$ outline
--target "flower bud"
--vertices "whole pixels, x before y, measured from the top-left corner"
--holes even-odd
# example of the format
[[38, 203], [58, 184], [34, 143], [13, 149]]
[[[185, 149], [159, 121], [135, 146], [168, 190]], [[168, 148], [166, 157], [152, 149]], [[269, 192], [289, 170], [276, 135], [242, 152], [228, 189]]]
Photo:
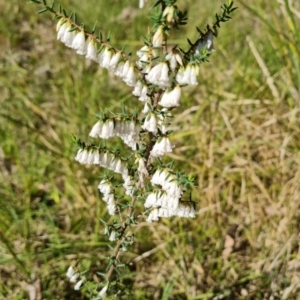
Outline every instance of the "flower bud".
[[174, 6], [168, 6], [164, 9], [163, 16], [166, 17], [166, 21], [169, 25], [172, 22], [174, 14]]
[[163, 26], [159, 26], [157, 30], [153, 36], [152, 41], [152, 43], [154, 47], [161, 47], [163, 43], [164, 39], [164, 33]]

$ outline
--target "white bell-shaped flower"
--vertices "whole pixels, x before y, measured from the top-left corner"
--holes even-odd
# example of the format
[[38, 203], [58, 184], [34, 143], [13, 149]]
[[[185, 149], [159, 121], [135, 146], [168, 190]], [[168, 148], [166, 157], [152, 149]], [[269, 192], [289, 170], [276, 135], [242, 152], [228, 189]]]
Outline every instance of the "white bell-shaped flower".
[[174, 49], [173, 48], [172, 52], [168, 53], [166, 57], [166, 60], [169, 61], [170, 68], [173, 72], [175, 70], [178, 64], [181, 66], [183, 65], [182, 59], [180, 55], [178, 50]]
[[86, 55], [86, 47], [85, 34], [83, 30], [79, 30], [81, 31], [77, 32], [72, 44], [72, 47], [75, 51], [76, 49], [77, 54], [82, 55]]
[[167, 108], [173, 107], [177, 107], [179, 106], [179, 102], [181, 95], [181, 89], [179, 85], [176, 85], [174, 89], [170, 91], [165, 91], [160, 101], [159, 102], [160, 105]]
[[75, 31], [71, 31], [72, 29], [72, 27], [70, 23], [67, 23], [67, 26], [61, 39], [61, 40], [67, 47], [72, 48], [73, 42], [74, 39], [76, 34], [75, 35]]
[[147, 222], [157, 221], [159, 220], [158, 213], [158, 208], [154, 208], [153, 211], [152, 209], [147, 219]]
[[121, 58], [121, 52], [119, 51], [117, 52], [112, 56], [108, 66], [109, 71], [110, 70], [115, 71], [115, 69], [116, 69], [119, 62]]
[[86, 58], [89, 59], [96, 61], [97, 61], [97, 54], [98, 50], [97, 49], [97, 45], [93, 39], [89, 38], [88, 44], [87, 45], [86, 54]]
[[72, 276], [76, 273], [75, 269], [71, 266], [70, 266], [67, 271], [66, 275], [69, 279], [73, 277]]
[[149, 100], [148, 92], [148, 88], [147, 85], [143, 85], [140, 95], [139, 99], [140, 101], [145, 102], [148, 100]]
[[78, 281], [74, 287], [74, 290], [79, 290], [84, 282], [85, 280], [86, 279], [82, 279]]
[[164, 35], [165, 35], [164, 33], [163, 26], [159, 26], [156, 31], [152, 38], [152, 43], [154, 47], [161, 47], [163, 43], [164, 39]]
[[133, 65], [131, 64], [126, 74], [125, 75], [123, 71], [123, 81], [129, 86], [135, 86], [136, 82], [136, 77]]
[[168, 66], [166, 62], [162, 62], [157, 65], [153, 67], [145, 77], [147, 81], [153, 84], [159, 85], [161, 87], [166, 87], [170, 86], [169, 70]]
[[100, 64], [101, 66], [105, 68], [109, 68], [109, 65], [112, 57], [112, 53], [111, 50], [107, 47], [101, 52], [103, 53], [101, 59], [102, 57]]
[[158, 141], [156, 142], [152, 150], [151, 151], [151, 156], [154, 157], [160, 157], [164, 155], [166, 153], [172, 152], [172, 149], [173, 147], [168, 137], [163, 137]]
[[62, 38], [64, 37], [64, 34], [68, 27], [68, 23], [66, 22], [64, 18], [61, 18], [57, 24], [57, 28], [56, 26], [57, 32], [57, 40], [61, 40], [62, 42]]
[[150, 132], [156, 133], [157, 131], [157, 121], [156, 117], [154, 113], [149, 113], [145, 119], [144, 124], [142, 126], [143, 129]]
[[134, 87], [134, 89], [132, 93], [134, 96], [140, 97], [143, 86], [143, 85], [141, 81], [137, 81]]

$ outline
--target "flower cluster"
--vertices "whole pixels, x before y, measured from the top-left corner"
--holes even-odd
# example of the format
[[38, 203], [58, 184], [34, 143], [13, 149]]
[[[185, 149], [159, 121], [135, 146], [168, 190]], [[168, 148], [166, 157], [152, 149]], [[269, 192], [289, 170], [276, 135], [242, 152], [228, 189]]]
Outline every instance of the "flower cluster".
[[137, 96], [140, 101], [145, 102], [151, 98], [148, 95], [149, 89], [147, 85], [142, 83], [141, 81], [137, 81], [133, 91], [133, 95]]
[[178, 72], [176, 76], [176, 79], [179, 84], [197, 85], [198, 84], [197, 80], [197, 76], [199, 73], [199, 66], [195, 64], [190, 63], [185, 67], [180, 67]]
[[114, 190], [111, 182], [107, 179], [104, 179], [99, 183], [98, 187], [99, 191], [103, 194], [103, 198], [102, 198], [107, 204], [108, 211], [110, 215], [114, 215], [116, 210], [115, 199], [114, 194]]
[[108, 152], [109, 151], [103, 152], [99, 151], [99, 149], [91, 148], [93, 149], [84, 148], [80, 148], [75, 158], [75, 160], [82, 164], [92, 164], [99, 165], [115, 172], [123, 175], [127, 175], [128, 174], [128, 170], [126, 164], [118, 157], [112, 153]]
[[169, 68], [167, 63], [166, 62], [162, 62], [153, 67], [145, 77], [148, 82], [159, 86], [161, 88], [165, 88], [170, 86], [171, 82], [169, 74]]
[[169, 90], [166, 90], [163, 94], [159, 102], [160, 105], [166, 108], [174, 107], [178, 107], [181, 96], [181, 90], [180, 85], [176, 85], [173, 89]]
[[150, 63], [152, 59], [158, 57], [158, 51], [154, 48], [151, 47], [147, 45], [145, 45], [136, 53], [139, 58], [139, 59], [136, 63], [138, 67], [143, 68], [148, 64], [146, 63]]
[[183, 193], [183, 188], [179, 183], [176, 175], [172, 173], [169, 169], [165, 168], [166, 169], [157, 169], [153, 176], [152, 175], [151, 183], [156, 186], [158, 185], [162, 188], [149, 193], [145, 201], [144, 207], [149, 208], [153, 208], [150, 213], [147, 219], [148, 222], [157, 221], [159, 217], [168, 217], [175, 216], [192, 218], [195, 217], [195, 206], [193, 202], [189, 201], [182, 201], [181, 197]]
[[101, 42], [104, 46], [100, 48], [100, 53], [98, 53], [97, 43], [95, 39], [90, 36], [86, 39], [86, 34], [83, 29], [78, 30], [74, 30], [70, 21], [64, 18], [60, 18], [56, 28], [57, 32], [57, 39], [64, 43], [66, 46], [75, 50], [77, 54], [81, 55], [85, 55], [87, 59], [93, 60], [99, 64], [102, 67], [114, 72], [115, 75], [121, 77], [126, 84], [130, 86], [134, 86], [136, 82], [136, 77], [134, 65], [128, 60], [125, 57], [121, 51], [118, 51], [106, 44]]
[[[74, 290], [79, 290], [86, 281], [86, 280], [85, 276], [83, 276], [72, 266], [70, 266], [67, 271], [66, 275], [69, 279], [71, 283], [76, 283], [74, 287]], [[108, 284], [106, 284], [99, 292], [97, 296], [100, 298], [98, 299], [100, 299], [105, 296], [106, 293], [108, 288]]]
[[74, 290], [79, 290], [83, 284], [86, 280], [84, 276], [81, 276], [79, 272], [78, 272], [71, 266], [70, 266], [67, 271], [66, 275], [69, 279], [71, 283], [76, 283], [74, 287]]
[[155, 114], [151, 112], [146, 117], [144, 121], [144, 124], [142, 125], [142, 129], [149, 132], [156, 133], [157, 131], [157, 122], [158, 122]]
[[120, 137], [124, 142], [126, 144], [134, 150], [136, 150], [136, 146], [139, 141], [139, 135], [141, 127], [139, 123], [135, 121], [117, 120], [108, 119], [104, 122], [100, 120], [94, 125], [89, 135], [94, 138], [100, 138], [107, 139], [111, 137], [116, 136]]
[[176, 175], [172, 173], [169, 169], [165, 168], [166, 169], [157, 169], [155, 173], [154, 173], [152, 177], [151, 182], [153, 185], [158, 185], [162, 186], [162, 190], [166, 192], [169, 197], [180, 198], [183, 192], [183, 188], [182, 187], [179, 183]]
[[123, 175], [123, 178], [124, 182], [123, 187], [124, 187], [126, 192], [124, 193], [129, 196], [133, 196], [134, 191], [135, 187], [135, 183], [133, 182], [135, 182], [132, 176], [128, 175]]
[[152, 157], [160, 157], [162, 156], [166, 153], [172, 152], [172, 149], [173, 147], [168, 137], [165, 136], [157, 140], [153, 148], [150, 153]]
[[171, 209], [161, 207], [152, 209], [148, 216], [147, 220], [148, 222], [157, 221], [159, 220], [159, 217], [168, 217], [175, 216], [189, 218], [194, 218], [196, 212], [194, 203], [190, 201], [180, 201], [176, 210], [169, 210]]

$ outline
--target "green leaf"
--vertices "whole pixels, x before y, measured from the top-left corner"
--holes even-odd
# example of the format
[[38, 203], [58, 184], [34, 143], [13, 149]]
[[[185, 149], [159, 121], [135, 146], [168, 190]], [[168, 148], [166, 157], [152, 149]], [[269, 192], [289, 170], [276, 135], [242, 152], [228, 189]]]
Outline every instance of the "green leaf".
[[49, 10], [48, 9], [47, 7], [37, 12], [37, 14], [41, 14]]

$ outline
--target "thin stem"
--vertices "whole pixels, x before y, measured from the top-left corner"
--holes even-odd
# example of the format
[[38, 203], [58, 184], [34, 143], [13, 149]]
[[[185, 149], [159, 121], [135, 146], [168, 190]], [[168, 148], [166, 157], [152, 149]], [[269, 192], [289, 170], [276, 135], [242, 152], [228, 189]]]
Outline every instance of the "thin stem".
[[[119, 256], [122, 243], [123, 243], [127, 229], [129, 228], [131, 224], [130, 219], [132, 219], [134, 212], [134, 206], [136, 202], [137, 198], [138, 197], [133, 197], [128, 210], [127, 216], [127, 220], [122, 223], [122, 226], [120, 232], [120, 237], [114, 249], [113, 256], [115, 260], [112, 264], [107, 272], [106, 277], [106, 281], [107, 279], [108, 283], [116, 267], [116, 261]], [[145, 157], [147, 162], [147, 167], [150, 166], [150, 153], [154, 145], [153, 138], [154, 136], [152, 132], [149, 132], [149, 142], [147, 148]], [[155, 94], [155, 96], [153, 100], [153, 104], [157, 105], [157, 103], [162, 93], [161, 89], [159, 92]]]
[[[113, 258], [114, 256], [116, 260], [119, 257], [121, 246], [124, 240], [125, 235], [126, 231], [127, 228], [130, 227], [130, 223], [129, 219], [131, 219], [133, 215], [134, 211], [134, 207], [137, 197], [133, 197], [128, 211], [127, 217], [127, 221], [123, 222], [121, 232], [120, 230], [121, 235], [118, 241], [113, 253]], [[106, 280], [109, 281], [111, 277], [116, 266], [115, 261], [110, 267], [106, 275]]]

